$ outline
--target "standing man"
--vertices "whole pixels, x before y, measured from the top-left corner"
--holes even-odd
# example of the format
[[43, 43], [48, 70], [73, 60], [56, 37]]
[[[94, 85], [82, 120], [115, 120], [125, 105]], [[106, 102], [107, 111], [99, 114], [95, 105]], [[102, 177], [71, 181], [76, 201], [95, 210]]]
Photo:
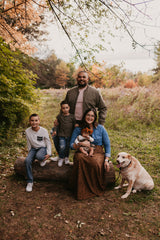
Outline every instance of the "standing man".
[[[104, 125], [107, 112], [107, 108], [101, 95], [99, 91], [95, 88], [88, 85], [89, 77], [87, 72], [85, 71], [81, 71], [78, 73], [77, 80], [77, 86], [76, 86], [72, 88], [67, 92], [65, 100], [68, 104], [70, 107], [70, 113], [75, 115], [76, 123], [80, 125], [82, 118], [85, 111], [90, 108], [94, 108], [98, 110], [98, 120], [99, 124]], [[55, 138], [53, 140], [56, 148], [57, 145], [57, 139]], [[56, 161], [59, 158], [55, 157], [57, 158], [51, 158]], [[57, 147], [56, 150], [58, 151]]]
[[78, 74], [77, 79], [77, 85], [79, 86], [74, 87], [67, 92], [65, 100], [67, 101], [70, 107], [70, 113], [74, 114], [76, 119], [77, 123], [81, 121], [82, 118], [85, 111], [90, 108], [96, 108], [98, 111], [98, 120], [99, 124], [104, 125], [105, 120], [107, 112], [107, 108], [105, 104], [99, 91], [95, 88], [88, 85], [89, 78], [88, 73], [84, 71], [80, 71]]

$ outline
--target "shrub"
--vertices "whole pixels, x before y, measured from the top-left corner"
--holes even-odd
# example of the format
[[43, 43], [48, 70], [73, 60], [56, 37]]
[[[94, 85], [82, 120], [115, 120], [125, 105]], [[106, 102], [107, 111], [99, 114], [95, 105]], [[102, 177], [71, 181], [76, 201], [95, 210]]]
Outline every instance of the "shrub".
[[0, 38], [0, 60], [1, 58], [0, 67], [0, 107], [1, 111], [0, 126], [0, 134], [2, 135], [7, 134], [11, 128], [17, 126], [24, 121], [24, 120], [28, 115], [30, 111], [30, 106], [35, 100], [35, 96], [33, 84], [35, 83], [36, 76], [30, 71], [23, 69], [22, 65], [16, 57], [18, 53], [16, 52], [12, 52], [7, 44]]
[[134, 80], [130, 79], [129, 80], [128, 79], [124, 85], [125, 88], [133, 88], [137, 86], [137, 84]]

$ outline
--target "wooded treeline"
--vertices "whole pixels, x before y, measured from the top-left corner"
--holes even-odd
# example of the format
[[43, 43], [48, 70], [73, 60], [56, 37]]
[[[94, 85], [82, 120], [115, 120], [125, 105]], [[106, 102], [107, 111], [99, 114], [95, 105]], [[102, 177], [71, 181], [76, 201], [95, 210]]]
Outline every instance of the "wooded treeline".
[[23, 67], [31, 71], [35, 74], [37, 75], [36, 82], [34, 85], [37, 88], [42, 88], [40, 89], [49, 88], [69, 88], [75, 85], [75, 79], [73, 78], [73, 74], [75, 70], [74, 64], [64, 62], [63, 60], [57, 58], [55, 54], [53, 53], [44, 60], [39, 60], [38, 58], [34, 58], [27, 55], [19, 51], [18, 52], [18, 56], [19, 60], [22, 64]]
[[[0, 38], [0, 89], [0, 107], [1, 111], [0, 126], [0, 137], [6, 137], [7, 133], [9, 134], [10, 130], [18, 126], [24, 122], [30, 113], [32, 104], [37, 104], [38, 99], [34, 90], [36, 88], [68, 88], [73, 87], [76, 83], [76, 76], [78, 71], [83, 69], [80, 65], [78, 69], [76, 69], [73, 63], [66, 63], [62, 60], [57, 58], [53, 52], [47, 59], [41, 61], [35, 58], [31, 57], [17, 49], [16, 51], [11, 50], [9, 45], [6, 44], [2, 38]], [[122, 85], [129, 88], [140, 86], [146, 86], [159, 80], [160, 76], [160, 71], [159, 67], [160, 61], [160, 46], [155, 49], [157, 68], [153, 70], [154, 74], [150, 75], [139, 73], [135, 75], [132, 73], [128, 72], [119, 66], [114, 66], [108, 67], [104, 64], [88, 64], [87, 68], [90, 78], [90, 84], [98, 88], [115, 87]]]

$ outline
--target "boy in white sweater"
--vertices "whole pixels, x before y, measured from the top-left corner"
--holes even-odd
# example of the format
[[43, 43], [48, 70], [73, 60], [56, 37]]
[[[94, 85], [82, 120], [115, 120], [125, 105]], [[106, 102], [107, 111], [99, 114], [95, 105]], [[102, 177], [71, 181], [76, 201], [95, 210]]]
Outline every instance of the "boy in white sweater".
[[46, 161], [51, 155], [51, 143], [49, 137], [48, 131], [44, 128], [40, 126], [39, 127], [40, 121], [38, 114], [32, 114], [29, 118], [29, 122], [31, 126], [32, 127], [27, 128], [25, 132], [26, 134], [28, 150], [29, 151], [28, 155], [25, 160], [26, 171], [27, 175], [27, 182], [26, 191], [31, 193], [33, 185], [32, 164], [35, 159], [36, 159], [40, 161], [40, 165], [43, 167], [44, 165], [45, 167]]

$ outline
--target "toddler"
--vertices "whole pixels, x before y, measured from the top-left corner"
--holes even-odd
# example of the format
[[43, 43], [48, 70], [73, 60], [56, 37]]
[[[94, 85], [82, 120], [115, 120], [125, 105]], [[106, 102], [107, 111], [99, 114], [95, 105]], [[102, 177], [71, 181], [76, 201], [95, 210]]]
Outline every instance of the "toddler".
[[56, 121], [56, 125], [53, 129], [52, 127], [52, 137], [56, 136], [57, 134], [58, 138], [58, 146], [55, 148], [59, 150], [58, 151], [59, 158], [58, 159], [58, 165], [60, 168], [63, 164], [64, 161], [66, 163], [64, 164], [69, 164], [69, 158], [70, 140], [76, 121], [74, 115], [69, 113], [70, 108], [67, 102], [66, 101], [62, 101], [60, 104], [61, 108], [60, 114], [57, 116]]
[[90, 142], [90, 147], [84, 146], [80, 146], [79, 150], [86, 155], [90, 154], [88, 155], [93, 156], [94, 150], [94, 145], [91, 143], [95, 140], [90, 136], [93, 132], [94, 131], [86, 127], [81, 130], [81, 135], [78, 136], [75, 141], [75, 144], [79, 144], [84, 141], [86, 141], [86, 140]]

